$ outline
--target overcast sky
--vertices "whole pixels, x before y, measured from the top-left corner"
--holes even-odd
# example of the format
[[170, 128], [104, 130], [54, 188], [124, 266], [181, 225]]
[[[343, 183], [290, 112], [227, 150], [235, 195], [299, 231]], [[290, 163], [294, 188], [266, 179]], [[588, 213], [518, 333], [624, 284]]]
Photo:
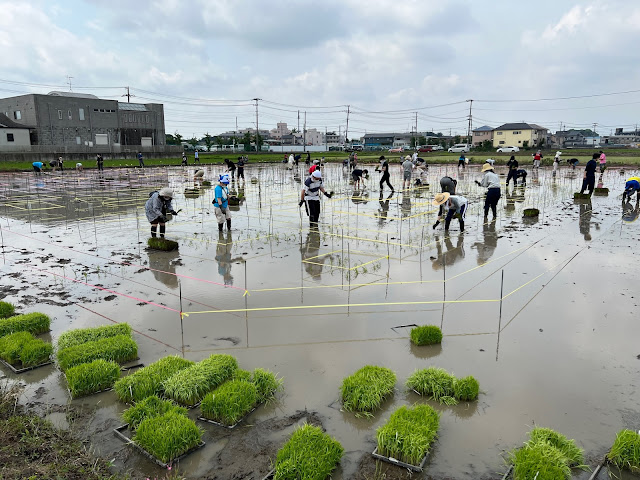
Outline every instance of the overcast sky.
[[[557, 131], [562, 121], [568, 127], [587, 128], [597, 121], [599, 133], [607, 134], [618, 125], [632, 129], [639, 120], [640, 92], [567, 100], [508, 102], [503, 100], [547, 99], [640, 90], [640, 0], [539, 0], [526, 2], [510, 0], [461, 1], [433, 0], [64, 0], [0, 0], [0, 97], [65, 88], [66, 76], [71, 75], [73, 91], [93, 93], [104, 98], [120, 98], [128, 84], [137, 101], [165, 103], [166, 132], [178, 131], [185, 136], [234, 130], [237, 116], [238, 128], [255, 127], [255, 110], [250, 99], [259, 97], [260, 128], [273, 128], [278, 120], [297, 127], [299, 108], [302, 125], [306, 109], [308, 127], [344, 129], [350, 104], [349, 137], [379, 131], [409, 131], [418, 111], [418, 130], [466, 132], [469, 99], [473, 99], [473, 126], [496, 126], [509, 121], [528, 121]], [[41, 85], [11, 84], [5, 80]]]

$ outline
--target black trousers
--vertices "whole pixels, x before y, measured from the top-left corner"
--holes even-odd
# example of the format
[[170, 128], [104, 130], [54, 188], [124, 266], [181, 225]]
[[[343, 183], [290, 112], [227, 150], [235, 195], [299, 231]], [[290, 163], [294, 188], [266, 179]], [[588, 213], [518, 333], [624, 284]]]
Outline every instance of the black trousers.
[[587, 176], [583, 181], [582, 187], [580, 193], [584, 193], [585, 189], [589, 188], [589, 195], [591, 195], [594, 189], [595, 185], [595, 174], [593, 175], [587, 175]]
[[317, 223], [319, 219], [320, 211], [320, 200], [307, 200], [306, 203], [307, 204], [310, 221], [310, 223]]
[[380, 183], [380, 190], [384, 189], [383, 188], [383, 185], [385, 182], [392, 191], [394, 190], [393, 186], [390, 183], [390, 176], [388, 172], [384, 172], [381, 178]]
[[244, 167], [239, 167], [237, 168], [238, 174], [238, 179], [242, 178], [242, 179], [246, 178], [244, 176]]
[[499, 200], [501, 196], [500, 188], [490, 188], [487, 192], [485, 199], [484, 210], [484, 216], [487, 216], [490, 208], [491, 208], [494, 218], [498, 217], [497, 216], [497, 205]]
[[513, 179], [513, 182], [515, 186], [517, 183], [517, 177], [516, 172], [517, 174], [517, 169], [509, 169], [507, 178], [506, 183], [507, 187], [511, 179]]

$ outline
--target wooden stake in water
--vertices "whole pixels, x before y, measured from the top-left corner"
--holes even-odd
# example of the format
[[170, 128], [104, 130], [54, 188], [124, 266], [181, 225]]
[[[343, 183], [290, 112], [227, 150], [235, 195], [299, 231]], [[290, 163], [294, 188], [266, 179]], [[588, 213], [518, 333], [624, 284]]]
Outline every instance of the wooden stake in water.
[[248, 286], [247, 279], [248, 281], [247, 272], [247, 262], [245, 258], [244, 265], [244, 270], [245, 292], [245, 296], [244, 294], [245, 302], [245, 321], [246, 339], [246, 343], [247, 349], [249, 346], [249, 342], [248, 319], [248, 293], [247, 295], [248, 290]]

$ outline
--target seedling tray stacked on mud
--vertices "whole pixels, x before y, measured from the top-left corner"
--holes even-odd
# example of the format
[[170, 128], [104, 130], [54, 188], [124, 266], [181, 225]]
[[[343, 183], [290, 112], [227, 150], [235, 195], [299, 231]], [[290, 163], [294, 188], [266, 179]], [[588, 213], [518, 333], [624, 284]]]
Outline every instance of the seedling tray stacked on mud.
[[69, 368], [65, 374], [67, 379], [69, 395], [74, 399], [79, 397], [101, 392], [111, 390], [113, 386], [120, 376], [120, 365], [112, 361], [108, 361], [99, 359], [92, 362], [82, 364]]
[[526, 208], [528, 209], [524, 209], [523, 214], [524, 217], [530, 217], [528, 218], [534, 217], [538, 217], [539, 215], [539, 210], [534, 208]]
[[25, 331], [35, 335], [36, 335], [50, 331], [50, 318], [44, 314], [35, 312], [26, 314], [14, 316], [0, 320], [0, 337], [2, 337], [17, 332]]
[[125, 363], [134, 360], [138, 358], [137, 345], [135, 341], [128, 335], [118, 335], [112, 337], [104, 338], [59, 350], [57, 354], [57, 359], [60, 369], [64, 372], [70, 368], [85, 363], [90, 363], [98, 359], [113, 361], [117, 363]]
[[408, 378], [406, 383], [407, 387], [419, 394], [429, 396], [431, 399], [447, 405], [454, 405], [461, 401], [471, 401], [477, 399], [479, 392], [479, 383], [474, 377], [470, 376], [459, 379], [447, 372], [443, 369], [434, 367], [430, 367], [422, 370], [417, 370]]
[[25, 331], [21, 331], [0, 338], [0, 361], [15, 373], [20, 373], [46, 365], [51, 364], [50, 357], [53, 351], [52, 344], [36, 338], [30, 333]]
[[367, 365], [344, 379], [341, 388], [341, 398], [344, 410], [353, 411], [358, 415], [362, 414], [366, 416], [371, 414], [371, 412], [379, 408], [381, 404], [388, 396], [392, 395], [396, 380], [396, 375], [392, 370], [382, 367]]
[[609, 192], [609, 189], [607, 188], [595, 188], [594, 191], [594, 195], [597, 196], [608, 196]]
[[148, 239], [148, 247], [151, 249], [165, 251], [172, 251], [178, 249], [178, 243], [174, 241], [163, 238], [156, 237], [152, 237]]
[[411, 408], [404, 406], [399, 408], [392, 414], [388, 422], [377, 429], [377, 446], [372, 455], [376, 458], [392, 464], [413, 470], [418, 472], [422, 472], [432, 444], [436, 437], [439, 424], [439, 415], [430, 405], [417, 405]]

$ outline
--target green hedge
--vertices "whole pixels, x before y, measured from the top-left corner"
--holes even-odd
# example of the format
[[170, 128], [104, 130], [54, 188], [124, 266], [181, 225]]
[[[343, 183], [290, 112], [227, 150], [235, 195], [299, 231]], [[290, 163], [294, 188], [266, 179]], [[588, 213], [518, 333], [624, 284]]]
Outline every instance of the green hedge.
[[50, 330], [50, 318], [44, 314], [35, 312], [26, 314], [14, 316], [0, 320], [0, 337], [2, 337], [15, 332], [26, 331], [35, 335], [46, 332]]
[[51, 344], [40, 339], [34, 338], [32, 334], [28, 332], [17, 332], [0, 338], [0, 357], [6, 362], [15, 366], [30, 367], [39, 365], [48, 361], [52, 353], [53, 349]]
[[130, 336], [124, 335], [119, 335], [85, 343], [64, 349], [58, 351], [57, 356], [58, 363], [62, 371], [83, 363], [89, 363], [95, 360], [100, 359], [122, 363], [133, 360], [137, 357], [137, 344]]
[[89, 363], [85, 363], [69, 368], [66, 372], [66, 376], [71, 396], [74, 398], [102, 391], [113, 387], [113, 386], [120, 376], [120, 367], [116, 362], [99, 359]]
[[132, 330], [130, 326], [124, 322], [120, 324], [103, 326], [94, 328], [76, 329], [64, 332], [60, 336], [57, 343], [58, 350], [61, 350], [79, 345], [89, 342], [121, 335], [132, 336]]

